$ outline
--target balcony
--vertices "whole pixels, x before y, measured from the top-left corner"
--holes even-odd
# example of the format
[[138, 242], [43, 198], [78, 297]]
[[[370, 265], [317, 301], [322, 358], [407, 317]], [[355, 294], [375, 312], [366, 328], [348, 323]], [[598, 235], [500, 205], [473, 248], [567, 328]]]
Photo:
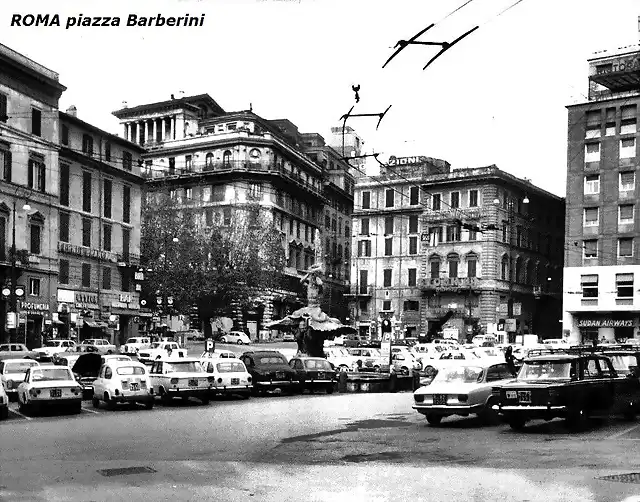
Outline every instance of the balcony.
[[429, 278], [420, 280], [420, 288], [424, 291], [430, 291], [441, 292], [470, 290], [473, 291], [479, 289], [480, 285], [480, 280], [475, 277], [443, 277], [441, 278]]
[[140, 265], [140, 255], [133, 253], [118, 253], [117, 258], [118, 265], [121, 266], [136, 267]]
[[369, 298], [373, 296], [374, 291], [374, 287], [371, 285], [360, 285], [360, 286], [352, 284], [349, 292], [344, 294], [345, 298], [346, 297]]
[[428, 211], [423, 214], [423, 221], [430, 222], [450, 221], [451, 220], [462, 217], [466, 221], [480, 219], [482, 215], [482, 211], [478, 208], [470, 209], [465, 209], [459, 208], [453, 209], [449, 208], [435, 211]]

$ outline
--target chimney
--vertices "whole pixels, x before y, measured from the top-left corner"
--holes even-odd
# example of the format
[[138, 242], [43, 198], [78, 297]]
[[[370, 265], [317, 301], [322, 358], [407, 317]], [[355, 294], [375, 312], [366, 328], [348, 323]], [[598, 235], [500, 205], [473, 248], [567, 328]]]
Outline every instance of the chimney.
[[122, 101], [122, 108], [124, 109], [128, 108], [128, 102], [126, 101]]
[[77, 117], [77, 109], [75, 105], [71, 105], [66, 111], [67, 114], [74, 117]]

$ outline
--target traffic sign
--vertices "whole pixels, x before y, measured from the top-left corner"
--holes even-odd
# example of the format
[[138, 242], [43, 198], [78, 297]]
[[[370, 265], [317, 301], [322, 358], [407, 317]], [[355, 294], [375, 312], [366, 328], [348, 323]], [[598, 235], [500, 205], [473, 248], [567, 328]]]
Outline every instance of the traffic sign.
[[7, 329], [12, 329], [16, 328], [16, 313], [14, 312], [8, 312], [6, 315], [6, 325]]

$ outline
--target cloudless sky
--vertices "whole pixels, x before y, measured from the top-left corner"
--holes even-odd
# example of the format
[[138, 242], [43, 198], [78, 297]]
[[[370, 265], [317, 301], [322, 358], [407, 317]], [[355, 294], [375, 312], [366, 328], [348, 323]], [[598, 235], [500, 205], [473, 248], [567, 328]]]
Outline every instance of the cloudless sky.
[[[351, 84], [359, 84], [361, 100], [352, 113], [378, 113], [393, 105], [376, 132], [376, 118], [352, 118], [348, 123], [364, 138], [366, 153], [378, 152], [382, 161], [391, 156], [424, 155], [448, 160], [454, 168], [494, 165], [556, 194], [565, 195], [567, 116], [566, 105], [586, 100], [588, 60], [594, 52], [638, 43], [639, 0], [523, 0], [500, 16], [496, 16], [517, 0], [475, 0], [428, 31], [419, 41], [451, 41], [477, 24], [481, 27], [425, 70], [421, 69], [440, 48], [410, 45], [384, 69], [380, 68], [399, 39], [407, 39], [463, 4], [465, 0], [25, 0], [0, 2], [0, 42], [59, 73], [61, 82], [68, 88], [60, 100], [60, 110], [75, 104], [80, 118], [110, 132], [122, 134], [117, 119], [110, 114], [127, 100], [129, 106], [169, 99], [170, 95], [209, 93], [227, 112], [250, 108], [265, 119], [288, 118], [303, 132], [318, 132], [328, 140], [331, 126], [341, 125], [339, 119], [355, 102]], [[12, 14], [59, 14], [64, 26], [67, 16], [120, 16], [121, 27], [10, 27]], [[147, 16], [206, 15], [203, 27], [125, 27], [128, 14]]]

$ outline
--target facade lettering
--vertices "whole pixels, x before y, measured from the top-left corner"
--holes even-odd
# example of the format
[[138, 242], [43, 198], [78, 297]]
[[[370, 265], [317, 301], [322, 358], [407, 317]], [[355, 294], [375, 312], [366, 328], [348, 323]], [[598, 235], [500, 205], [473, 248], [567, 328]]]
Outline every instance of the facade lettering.
[[58, 252], [78, 256], [99, 259], [109, 261], [115, 263], [118, 261], [116, 253], [114, 253], [92, 248], [83, 247], [63, 242], [58, 242]]
[[428, 161], [427, 157], [423, 156], [399, 157], [391, 156], [388, 161], [389, 166], [406, 165], [419, 164]]
[[598, 327], [596, 328], [605, 327], [634, 327], [634, 320], [623, 320], [617, 319], [605, 318], [603, 319], [582, 319], [578, 321], [578, 327], [581, 328]]

